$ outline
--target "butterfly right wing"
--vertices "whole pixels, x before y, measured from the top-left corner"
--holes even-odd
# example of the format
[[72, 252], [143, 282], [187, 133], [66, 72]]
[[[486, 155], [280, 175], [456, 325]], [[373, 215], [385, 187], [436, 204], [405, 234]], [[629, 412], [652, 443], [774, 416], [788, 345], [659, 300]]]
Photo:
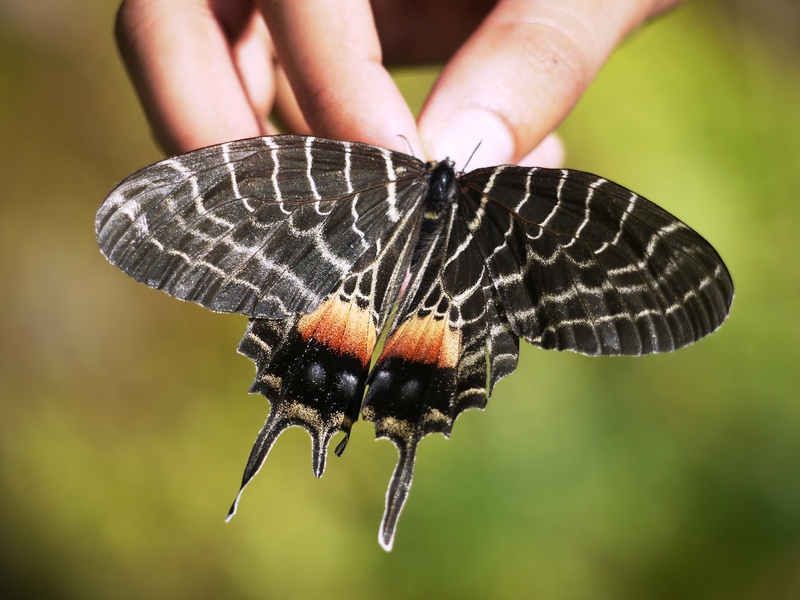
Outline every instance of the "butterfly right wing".
[[501, 166], [473, 171], [461, 178], [465, 195], [474, 199], [487, 198], [486, 217], [482, 221], [484, 258], [506, 319], [513, 331], [529, 342], [547, 349], [570, 350], [589, 355], [634, 355], [670, 351], [694, 342], [716, 330], [728, 315], [734, 294], [733, 283], [725, 264], [711, 245], [683, 222], [648, 200], [608, 180], [581, 171]]
[[411, 483], [416, 447], [424, 435], [436, 431], [449, 435], [456, 417], [466, 408], [483, 407], [496, 381], [512, 372], [517, 364], [518, 336], [545, 348], [566, 349], [589, 354], [636, 354], [670, 350], [690, 343], [715, 330], [728, 313], [734, 290], [726, 267], [712, 247], [690, 228], [656, 205], [609, 181], [581, 172], [503, 166], [475, 171], [459, 177], [461, 195], [437, 230], [420, 238], [429, 244], [420, 248], [406, 294], [402, 298], [382, 352], [371, 374], [362, 412], [364, 419], [375, 423], [377, 437], [387, 437], [398, 447], [398, 463], [390, 482], [379, 541], [387, 550], [392, 545], [395, 528]]

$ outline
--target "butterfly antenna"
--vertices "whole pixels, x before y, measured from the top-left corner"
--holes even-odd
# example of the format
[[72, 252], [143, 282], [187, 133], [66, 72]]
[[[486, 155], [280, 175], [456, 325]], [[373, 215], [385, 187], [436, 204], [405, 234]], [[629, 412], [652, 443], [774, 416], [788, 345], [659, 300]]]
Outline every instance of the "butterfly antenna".
[[407, 153], [416, 158], [413, 148], [410, 143], [408, 139], [405, 135], [399, 134], [397, 135], [402, 138], [405, 142], [407, 146], [408, 151], [409, 152]]
[[461, 172], [466, 172], [469, 164], [475, 155], [479, 148], [482, 142], [478, 142], [478, 143], [470, 155]]

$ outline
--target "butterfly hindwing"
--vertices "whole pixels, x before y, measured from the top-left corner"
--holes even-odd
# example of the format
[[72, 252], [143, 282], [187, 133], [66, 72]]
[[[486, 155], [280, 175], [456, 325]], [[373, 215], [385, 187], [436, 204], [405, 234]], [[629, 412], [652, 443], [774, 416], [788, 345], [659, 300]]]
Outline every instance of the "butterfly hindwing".
[[261, 393], [271, 401], [269, 417], [258, 435], [246, 467], [240, 491], [228, 517], [234, 515], [241, 492], [260, 468], [281, 432], [291, 426], [302, 426], [312, 437], [312, 468], [318, 478], [324, 471], [328, 442], [335, 433], [343, 430], [345, 437], [335, 451], [342, 454], [349, 437], [351, 427], [360, 412], [371, 356], [410, 263], [419, 227], [417, 213], [410, 212], [397, 229], [363, 255], [336, 289], [312, 312], [283, 319], [252, 319], [238, 350], [256, 363], [257, 373], [251, 391]]
[[379, 541], [387, 549], [391, 548], [396, 525], [410, 486], [417, 445], [427, 433], [439, 432], [449, 436], [456, 417], [466, 408], [483, 408], [495, 382], [512, 371], [517, 362], [518, 338], [498, 312], [497, 299], [479, 248], [480, 239], [475, 235], [484, 207], [471, 198], [459, 197], [457, 202], [449, 205], [445, 214], [423, 226], [419, 250], [412, 266], [411, 279], [381, 353], [370, 375], [369, 386], [362, 411], [366, 420], [374, 422], [377, 436], [389, 438], [398, 448], [398, 463], [390, 482]]

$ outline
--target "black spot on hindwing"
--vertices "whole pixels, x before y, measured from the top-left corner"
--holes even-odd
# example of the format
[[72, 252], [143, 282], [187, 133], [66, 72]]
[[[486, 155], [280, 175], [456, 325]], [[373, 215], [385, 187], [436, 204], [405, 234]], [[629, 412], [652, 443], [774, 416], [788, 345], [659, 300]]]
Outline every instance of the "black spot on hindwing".
[[[136, 172], [116, 187], [99, 208], [95, 225], [101, 250], [108, 260], [139, 282], [217, 311], [240, 313], [251, 319], [238, 350], [257, 364], [252, 391], [263, 394], [272, 405], [247, 462], [241, 489], [255, 476], [279, 435], [290, 426], [304, 427], [312, 437], [313, 474], [323, 474], [328, 444], [338, 431], [344, 434], [335, 451], [341, 455], [359, 413], [397, 446], [400, 457], [389, 486], [379, 541], [388, 550], [409, 489], [418, 442], [432, 431], [449, 436], [457, 416], [467, 408], [484, 408], [495, 384], [517, 367], [519, 337], [539, 347], [595, 355], [634, 355], [670, 351], [699, 340], [720, 326], [731, 308], [734, 284], [720, 256], [698, 233], [648, 200], [603, 178], [577, 171], [501, 166], [457, 174], [449, 160], [429, 165], [411, 156], [368, 145], [298, 136], [275, 136], [228, 142], [162, 161]], [[384, 329], [386, 334], [383, 349], [370, 371], [371, 356]]]

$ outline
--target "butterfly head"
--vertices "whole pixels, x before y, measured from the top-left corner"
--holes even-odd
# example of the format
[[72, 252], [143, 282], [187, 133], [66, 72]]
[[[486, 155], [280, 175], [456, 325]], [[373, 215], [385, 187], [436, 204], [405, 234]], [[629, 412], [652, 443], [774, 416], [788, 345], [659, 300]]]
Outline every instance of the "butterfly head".
[[426, 217], [435, 219], [445, 212], [448, 206], [456, 203], [459, 185], [457, 175], [454, 169], [454, 163], [448, 159], [435, 163], [429, 163], [429, 170], [428, 191], [425, 200], [427, 206]]

